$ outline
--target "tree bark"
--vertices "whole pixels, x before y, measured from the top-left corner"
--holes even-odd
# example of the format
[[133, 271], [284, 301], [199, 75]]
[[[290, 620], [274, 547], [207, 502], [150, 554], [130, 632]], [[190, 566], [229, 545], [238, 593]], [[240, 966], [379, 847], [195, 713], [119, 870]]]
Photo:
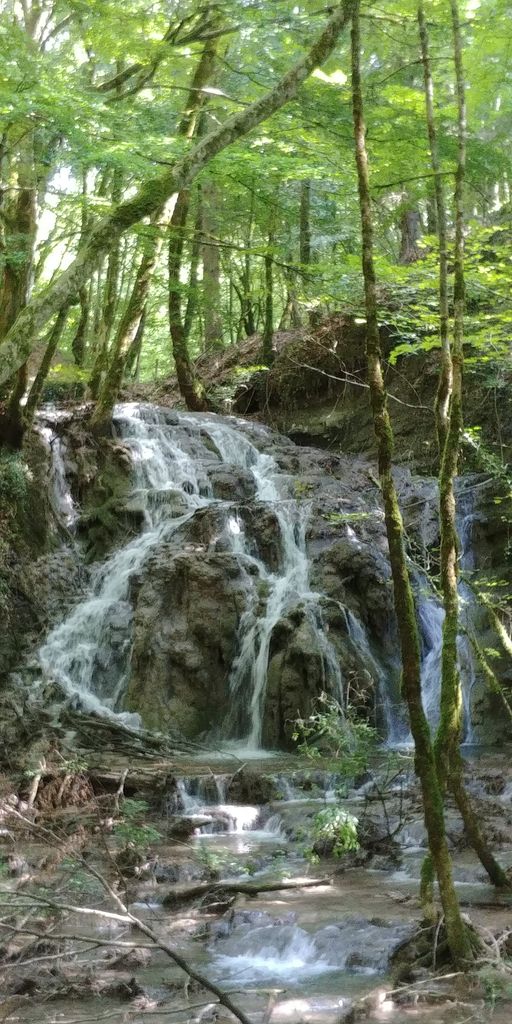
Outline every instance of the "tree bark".
[[441, 360], [440, 372], [435, 404], [436, 423], [439, 450], [441, 458], [446, 439], [448, 428], [449, 407], [452, 383], [452, 367], [449, 338], [448, 271], [447, 248], [447, 224], [445, 198], [434, 111], [434, 87], [430, 59], [428, 31], [423, 0], [418, 1], [418, 20], [424, 81], [426, 108], [426, 119], [431, 161], [434, 178], [434, 198], [439, 246], [439, 300]]
[[181, 191], [178, 196], [171, 220], [171, 227], [169, 245], [169, 323], [176, 374], [180, 391], [188, 408], [194, 411], [206, 411], [208, 406], [203, 385], [196, 375], [190, 359], [181, 311], [181, 298], [180, 271], [184, 246], [184, 233], [189, 207], [189, 192]]
[[135, 224], [156, 211], [175, 193], [187, 188], [203, 168], [219, 153], [269, 117], [296, 96], [299, 88], [313, 70], [324, 62], [333, 50], [338, 38], [350, 16], [351, 0], [343, 0], [336, 7], [323, 30], [306, 55], [266, 94], [247, 107], [228, 118], [195, 145], [165, 173], [144, 183], [134, 196], [120, 203], [111, 214], [100, 221], [91, 229], [87, 242], [68, 268], [27, 305], [0, 346], [0, 384], [12, 376], [27, 358], [41, 330], [51, 317], [57, 313], [88, 279], [103, 257], [114, 248], [122, 234]]
[[420, 251], [418, 245], [421, 228], [421, 221], [418, 209], [405, 204], [402, 208], [400, 219], [400, 243], [399, 264], [408, 265], [418, 260], [420, 256]]
[[205, 350], [223, 348], [223, 329], [221, 307], [220, 257], [219, 248], [215, 241], [217, 233], [217, 209], [219, 197], [214, 184], [211, 180], [207, 181], [201, 186], [200, 205], [202, 213], [201, 231], [202, 235], [203, 291], [204, 343]]
[[[92, 399], [97, 398], [107, 372], [108, 362], [108, 347], [114, 321], [119, 294], [120, 248], [120, 236], [118, 236], [108, 255], [105, 288], [102, 305], [102, 311], [95, 346], [96, 355], [89, 381], [89, 389]], [[112, 202], [117, 205], [120, 199], [122, 187], [121, 171], [115, 170], [112, 188]]]
[[420, 781], [429, 847], [436, 872], [445, 919], [448, 943], [454, 963], [463, 967], [472, 957], [469, 935], [462, 919], [453, 880], [451, 861], [446, 838], [442, 795], [437, 774], [435, 757], [430, 731], [421, 700], [420, 647], [414, 601], [410, 583], [405, 549], [403, 524], [392, 472], [393, 434], [387, 406], [387, 395], [382, 371], [380, 338], [377, 315], [376, 281], [373, 254], [373, 229], [360, 68], [360, 2], [354, 0], [352, 39], [352, 80], [354, 133], [362, 232], [362, 256], [367, 326], [367, 360], [371, 402], [378, 450], [379, 474], [383, 498], [402, 662], [402, 689], [408, 709], [415, 750], [415, 765]]
[[463, 782], [463, 764], [460, 752], [462, 725], [462, 690], [458, 662], [457, 642], [459, 630], [458, 560], [459, 544], [456, 521], [456, 502], [454, 485], [457, 475], [463, 424], [463, 385], [465, 290], [464, 263], [464, 192], [466, 153], [466, 105], [461, 33], [457, 0], [450, 0], [453, 32], [458, 112], [458, 152], [454, 200], [455, 214], [454, 293], [453, 343], [448, 352], [451, 364], [452, 386], [447, 429], [440, 471], [440, 570], [445, 616], [444, 622], [441, 673], [441, 711], [436, 743], [437, 770], [441, 785], [449, 785], [463, 818], [467, 836], [491, 880], [497, 887], [505, 887], [509, 884], [505, 873], [492, 854], [473, 810]]
[[270, 366], [274, 359], [273, 340], [274, 318], [274, 282], [272, 249], [274, 238], [272, 226], [269, 230], [267, 245], [267, 252], [264, 259], [265, 295], [264, 320], [264, 324], [262, 340], [262, 358], [263, 362], [266, 366]]

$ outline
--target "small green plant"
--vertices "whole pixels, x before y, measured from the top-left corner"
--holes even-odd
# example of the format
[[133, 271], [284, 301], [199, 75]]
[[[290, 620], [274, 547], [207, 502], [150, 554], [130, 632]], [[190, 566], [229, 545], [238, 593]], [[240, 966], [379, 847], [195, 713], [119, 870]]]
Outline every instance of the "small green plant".
[[365, 720], [356, 716], [355, 710], [349, 705], [346, 709], [342, 708], [336, 699], [322, 692], [308, 718], [296, 718], [293, 739], [298, 742], [298, 751], [312, 761], [330, 761], [341, 776], [351, 779], [360, 774], [368, 768], [372, 755], [376, 752], [378, 741], [377, 731]]
[[313, 493], [314, 489], [314, 484], [298, 480], [295, 480], [293, 486], [294, 494], [295, 498], [300, 500], [309, 496]]
[[13, 502], [18, 503], [24, 501], [27, 493], [28, 475], [28, 468], [19, 453], [5, 451], [0, 454], [0, 504]]
[[[358, 819], [348, 812], [337, 806], [331, 806], [323, 809], [315, 816], [311, 836], [315, 846], [324, 843], [328, 845], [334, 857], [340, 857], [347, 852], [359, 850], [358, 829]], [[317, 855], [310, 853], [309, 859], [314, 860]]]
[[143, 848], [161, 839], [161, 833], [154, 827], [145, 823], [144, 819], [148, 809], [148, 805], [145, 801], [129, 799], [124, 799], [122, 806], [122, 817], [114, 827], [114, 834], [121, 839], [124, 844]]

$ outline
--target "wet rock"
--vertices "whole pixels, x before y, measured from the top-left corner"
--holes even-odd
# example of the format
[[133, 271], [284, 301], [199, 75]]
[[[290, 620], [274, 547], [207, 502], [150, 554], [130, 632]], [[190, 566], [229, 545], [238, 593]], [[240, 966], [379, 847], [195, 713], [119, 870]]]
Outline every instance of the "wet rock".
[[209, 927], [209, 934], [215, 939], [221, 940], [231, 936], [234, 931], [239, 935], [246, 934], [253, 928], [286, 926], [296, 924], [296, 914], [292, 912], [276, 918], [264, 911], [238, 910], [232, 910], [220, 921], [212, 923]]
[[151, 951], [144, 948], [138, 948], [129, 951], [118, 956], [109, 964], [110, 969], [130, 972], [148, 966], [151, 960]]
[[226, 795], [230, 803], [246, 805], [264, 805], [276, 798], [276, 789], [274, 781], [271, 777], [263, 775], [249, 768], [244, 767], [229, 780], [226, 790]]
[[228, 683], [230, 667], [236, 654], [238, 626], [245, 602], [246, 585], [239, 561], [231, 553], [200, 550], [177, 551], [163, 547], [149, 560], [133, 586], [133, 640], [129, 680], [125, 702], [126, 709], [139, 711], [147, 727], [161, 730], [170, 725], [190, 737], [226, 720], [231, 704]]

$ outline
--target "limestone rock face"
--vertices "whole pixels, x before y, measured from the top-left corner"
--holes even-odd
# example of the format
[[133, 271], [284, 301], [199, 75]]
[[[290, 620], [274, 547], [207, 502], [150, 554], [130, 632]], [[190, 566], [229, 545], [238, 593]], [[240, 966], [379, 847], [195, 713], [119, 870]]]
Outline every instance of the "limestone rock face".
[[[107, 557], [131, 541], [137, 543], [149, 511], [161, 510], [161, 524], [122, 593], [105, 606], [91, 676], [94, 693], [117, 711], [137, 711], [146, 727], [196, 738], [215, 735], [221, 740], [248, 737], [251, 712], [251, 669], [263, 649], [267, 672], [261, 698], [262, 744], [268, 748], [290, 748], [294, 719], [308, 714], [323, 691], [349, 704], [385, 732], [394, 721], [398, 740], [407, 738], [399, 685], [398, 645], [386, 535], [380, 493], [373, 460], [302, 446], [255, 423], [219, 418], [217, 434], [209, 420], [162, 410], [161, 417], [183, 456], [185, 479], [172, 478], [168, 486], [134, 487], [129, 446], [119, 435], [94, 443], [82, 424], [59, 425], [65, 445], [67, 477], [79, 514], [74, 546], [47, 525], [36, 544], [40, 562], [34, 567], [46, 590], [35, 615], [28, 566], [20, 622], [36, 632], [64, 616], [72, 598], [79, 600], [87, 578], [100, 579]], [[426, 574], [438, 569], [437, 482], [431, 477], [418, 475], [402, 464], [395, 473], [410, 551], [412, 580], [417, 599], [426, 687], [432, 689], [439, 685], [441, 621], [439, 605]], [[487, 477], [466, 475], [460, 483], [461, 566], [469, 577], [476, 569], [507, 579], [508, 525]], [[475, 739], [496, 740], [509, 728], [501, 706], [461, 645], [467, 681], [466, 700]], [[286, 602], [271, 615], [276, 582], [286, 569], [286, 544], [294, 546], [298, 534], [307, 565], [301, 581], [290, 585]], [[498, 646], [485, 611], [473, 609], [467, 628], [476, 633], [484, 649]], [[264, 475], [269, 462], [279, 474], [278, 490], [268, 495], [253, 473], [255, 451], [243, 448], [249, 441], [263, 457], [258, 471]], [[266, 637], [256, 629], [244, 672], [239, 672], [248, 626], [266, 618], [270, 624]], [[506, 683], [511, 672], [504, 659], [493, 665]], [[0, 658], [13, 668], [14, 654], [0, 649]], [[39, 488], [45, 472], [44, 457], [34, 478]], [[463, 606], [475, 605], [470, 593]]]
[[132, 657], [125, 706], [141, 714], [146, 726], [162, 730], [171, 725], [187, 736], [196, 736], [220, 725], [229, 712], [228, 676], [236, 651], [238, 625], [244, 606], [244, 580], [236, 558], [227, 552], [207, 553], [202, 546], [189, 544], [189, 549], [177, 553], [163, 546], [149, 561], [133, 589], [134, 608]]

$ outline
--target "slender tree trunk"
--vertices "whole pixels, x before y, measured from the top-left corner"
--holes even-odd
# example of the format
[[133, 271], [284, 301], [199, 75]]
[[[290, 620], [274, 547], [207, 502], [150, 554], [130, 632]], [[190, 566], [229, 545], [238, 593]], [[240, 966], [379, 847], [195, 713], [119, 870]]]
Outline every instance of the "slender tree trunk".
[[30, 428], [39, 405], [44, 386], [51, 364], [64, 330], [70, 306], [67, 306], [60, 311], [51, 330], [46, 343], [46, 348], [39, 368], [29, 391], [24, 413], [25, 427]]
[[440, 324], [441, 366], [435, 405], [436, 423], [440, 456], [442, 456], [448, 429], [449, 407], [452, 383], [452, 367], [449, 338], [448, 273], [447, 248], [447, 224], [445, 198], [434, 111], [434, 89], [430, 58], [428, 32], [423, 0], [418, 1], [418, 19], [423, 69], [426, 106], [426, 118], [432, 168], [434, 177], [434, 193], [435, 211], [439, 244], [439, 302]]
[[198, 298], [198, 274], [200, 254], [201, 207], [199, 202], [194, 229], [194, 234], [190, 249], [190, 265], [189, 270], [188, 293], [183, 325], [185, 338], [188, 343], [197, 308]]
[[473, 810], [463, 782], [463, 765], [460, 749], [462, 725], [462, 690], [458, 662], [457, 642], [459, 629], [458, 561], [459, 545], [456, 521], [456, 504], [454, 485], [458, 472], [458, 464], [463, 426], [463, 360], [465, 297], [464, 258], [464, 191], [466, 152], [466, 106], [461, 34], [457, 0], [450, 0], [453, 30], [458, 112], [458, 154], [454, 203], [455, 208], [454, 301], [453, 341], [449, 354], [451, 362], [452, 388], [447, 431], [442, 458], [440, 474], [441, 582], [445, 612], [441, 672], [441, 710], [440, 723], [436, 739], [436, 755], [440, 782], [451, 789], [464, 821], [467, 835], [491, 880], [496, 886], [504, 887], [509, 884], [505, 873], [492, 854]]
[[82, 368], [84, 364], [86, 351], [90, 309], [89, 300], [89, 290], [87, 285], [79, 290], [80, 315], [77, 327], [71, 343], [71, 347], [75, 364], [77, 367]]
[[311, 261], [311, 225], [310, 221], [311, 209], [311, 181], [304, 181], [301, 183], [300, 200], [299, 250], [299, 256], [300, 262], [303, 267], [308, 267]]
[[415, 747], [415, 767], [420, 780], [429, 847], [438, 880], [450, 951], [455, 964], [462, 967], [473, 957], [468, 932], [462, 920], [453, 880], [452, 867], [446, 837], [442, 797], [430, 731], [421, 700], [420, 647], [414, 601], [410, 584], [405, 550], [403, 524], [392, 472], [393, 434], [387, 406], [387, 396], [382, 370], [380, 341], [377, 314], [376, 282], [373, 255], [373, 229], [360, 71], [360, 41], [359, 0], [354, 0], [352, 39], [352, 79], [354, 130], [363, 244], [362, 258], [367, 324], [367, 359], [371, 401], [378, 450], [379, 472], [383, 498], [402, 662], [402, 689], [408, 708], [411, 729]]
[[296, 96], [299, 88], [313, 70], [323, 64], [332, 51], [349, 18], [352, 0], [343, 0], [335, 8], [323, 30], [306, 55], [262, 97], [227, 119], [192, 147], [163, 174], [144, 183], [136, 194], [118, 204], [111, 214], [101, 220], [90, 230], [86, 244], [67, 269], [51, 284], [29, 303], [0, 345], [0, 384], [11, 377], [27, 358], [41, 330], [51, 317], [56, 314], [89, 278], [104, 256], [114, 249], [122, 235], [135, 224], [154, 213], [175, 193], [188, 188], [203, 168], [219, 153], [269, 117]]
[[[90, 302], [90, 289], [87, 283], [79, 287], [78, 294], [80, 308], [79, 321], [71, 343], [71, 348], [76, 366], [80, 368], [84, 366], [87, 341], [87, 333], [89, 324]], [[79, 246], [84, 244], [86, 238], [89, 221], [87, 184], [87, 170], [82, 173], [82, 194], [81, 227]]]
[[205, 411], [208, 407], [205, 396], [204, 387], [196, 375], [189, 356], [187, 342], [182, 319], [180, 273], [184, 244], [184, 231], [188, 214], [189, 202], [188, 192], [180, 192], [172, 215], [169, 248], [169, 321], [175, 367], [179, 388], [188, 408], [197, 411]]
[[[33, 133], [29, 132], [20, 147], [17, 170], [15, 178], [16, 189], [14, 202], [8, 216], [9, 228], [5, 242], [5, 253], [0, 301], [0, 345], [29, 301], [32, 283], [34, 252], [36, 233], [36, 207], [37, 185]], [[21, 447], [24, 432], [23, 409], [20, 403], [25, 394], [28, 382], [28, 364], [23, 360], [14, 375], [9, 396], [0, 418], [0, 441], [14, 448]]]
[[[95, 348], [96, 354], [89, 381], [89, 390], [92, 398], [96, 399], [100, 392], [108, 367], [108, 348], [114, 321], [119, 294], [120, 246], [121, 239], [118, 237], [108, 256], [106, 277], [101, 316], [98, 332], [95, 342]], [[112, 187], [112, 201], [114, 205], [119, 203], [122, 189], [122, 180], [120, 171], [116, 169]]]
[[[91, 421], [91, 426], [96, 430], [102, 430], [108, 425], [122, 382], [127, 356], [136, 337], [146, 306], [153, 274], [162, 245], [162, 237], [156, 233], [147, 243], [147, 248], [140, 261], [132, 291], [118, 326], [112, 348], [110, 363], [102, 384]], [[152, 218], [151, 226], [156, 232], [158, 214]], [[165, 211], [163, 215], [165, 221]]]
[[273, 263], [272, 249], [274, 240], [273, 229], [271, 226], [268, 233], [267, 251], [264, 261], [265, 285], [265, 303], [264, 324], [262, 342], [262, 358], [263, 362], [266, 366], [270, 366], [274, 359], [273, 341], [274, 323], [274, 286]]
[[147, 301], [146, 301], [135, 336], [129, 348], [126, 359], [125, 368], [125, 376], [131, 375], [133, 379], [138, 380], [140, 368], [140, 361], [142, 349], [147, 312]]
[[223, 342], [223, 331], [221, 307], [220, 252], [216, 243], [217, 229], [217, 210], [219, 198], [218, 193], [213, 182], [208, 180], [201, 186], [201, 194], [200, 203], [202, 214], [202, 230], [203, 294], [204, 336], [205, 350], [222, 348]]

